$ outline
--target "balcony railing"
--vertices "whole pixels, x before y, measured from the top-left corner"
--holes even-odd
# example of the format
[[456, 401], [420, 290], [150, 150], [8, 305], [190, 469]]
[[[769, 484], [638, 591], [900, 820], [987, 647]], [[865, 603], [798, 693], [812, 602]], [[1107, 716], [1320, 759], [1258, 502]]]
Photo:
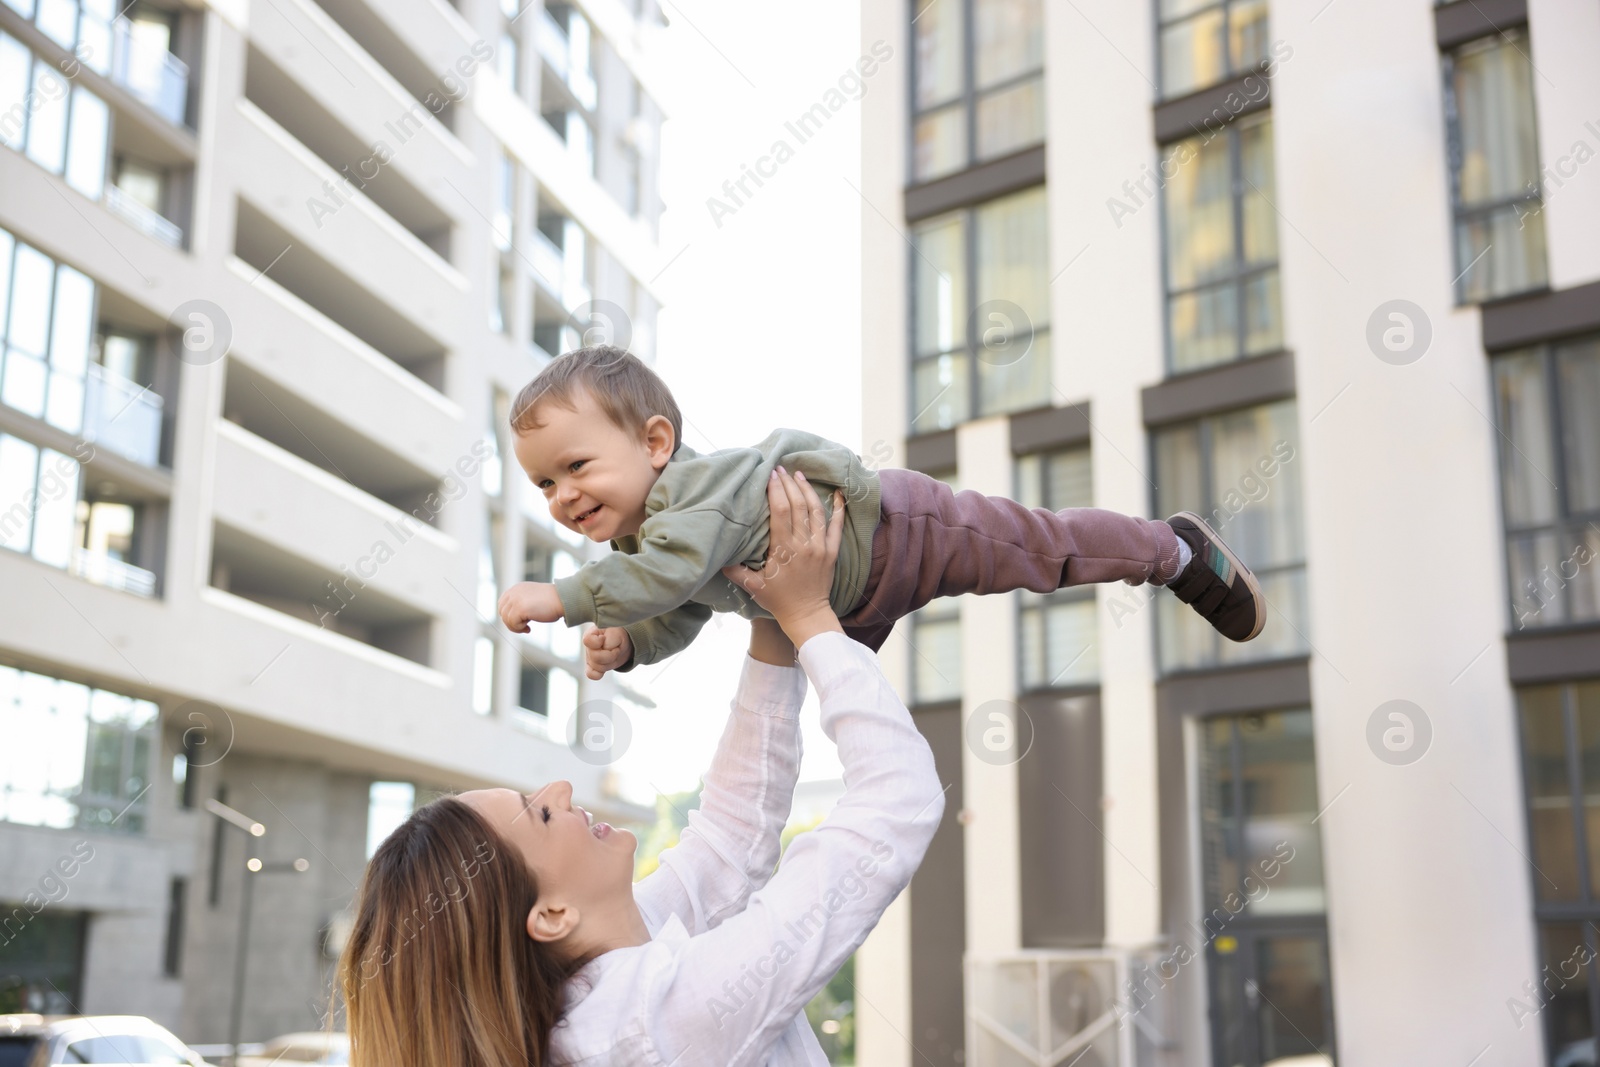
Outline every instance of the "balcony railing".
[[116, 185], [108, 185], [105, 191], [104, 202], [107, 208], [147, 235], [173, 248], [181, 248], [183, 240], [183, 231], [177, 225], [151, 209]]
[[135, 462], [150, 466], [158, 464], [164, 403], [159, 395], [123, 378], [99, 364], [91, 364], [88, 369], [83, 428], [85, 439]]
[[113, 50], [111, 78], [172, 123], [182, 126], [185, 118], [189, 70], [186, 65], [168, 50], [137, 39], [133, 32], [133, 25], [127, 18], [118, 18], [113, 25]]
[[70, 573], [95, 584], [147, 598], [155, 596], [156, 577], [152, 572], [104, 554], [92, 552], [75, 546], [71, 559]]

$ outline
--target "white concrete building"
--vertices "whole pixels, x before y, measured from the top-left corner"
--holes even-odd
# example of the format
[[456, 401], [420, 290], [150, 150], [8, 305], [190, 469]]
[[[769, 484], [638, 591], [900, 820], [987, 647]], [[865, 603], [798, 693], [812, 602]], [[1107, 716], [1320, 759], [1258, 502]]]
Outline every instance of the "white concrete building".
[[[609, 337], [653, 357], [660, 131], [648, 47], [662, 19], [652, 0], [562, 3], [176, 0], [4, 0], [0, 16], [0, 554], [0, 1009], [149, 1014], [194, 1043], [226, 1040], [247, 855], [263, 859], [245, 974], [244, 1039], [315, 1027], [326, 1000], [344, 912], [372, 842], [432, 790], [571, 779], [580, 802], [623, 819], [653, 817], [617, 799], [605, 755], [568, 749], [575, 708], [590, 699], [637, 702], [617, 681], [581, 681], [576, 632], [508, 635], [494, 614], [498, 591], [515, 579], [571, 573], [591, 547], [556, 528], [506, 450], [508, 400], [554, 352]], [[204, 808], [219, 799], [266, 828], [259, 840], [231, 828]]]
[[885, 646], [948, 781], [947, 818], [921, 872], [858, 957], [860, 1063], [1251, 1066], [1323, 1054], [1343, 1065], [1595, 1063], [1600, 842], [1594, 835], [1600, 689], [1600, 163], [1600, 7], [1566, 0], [1284, 3], [1279, 0], [919, 0], [862, 6], [861, 53], [892, 49], [862, 100], [864, 343], [865, 442], [887, 442], [900, 464], [1053, 508], [1089, 505], [1160, 518], [1182, 509], [1205, 513], [1261, 575], [1272, 609], [1266, 632], [1250, 645], [1226, 647], [1166, 593], [1120, 586], [934, 604]]

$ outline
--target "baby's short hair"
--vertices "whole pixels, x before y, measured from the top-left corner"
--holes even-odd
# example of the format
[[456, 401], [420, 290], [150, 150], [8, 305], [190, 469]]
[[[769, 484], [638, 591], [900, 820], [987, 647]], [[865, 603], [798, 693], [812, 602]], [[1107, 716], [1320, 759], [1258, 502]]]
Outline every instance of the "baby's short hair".
[[575, 392], [585, 389], [614, 425], [630, 433], [639, 433], [651, 416], [664, 416], [672, 426], [674, 451], [682, 441], [682, 415], [666, 383], [640, 359], [624, 350], [607, 344], [577, 349], [555, 358], [519, 392], [512, 407], [510, 425], [518, 435], [544, 425], [536, 419], [536, 406], [544, 400], [573, 409]]

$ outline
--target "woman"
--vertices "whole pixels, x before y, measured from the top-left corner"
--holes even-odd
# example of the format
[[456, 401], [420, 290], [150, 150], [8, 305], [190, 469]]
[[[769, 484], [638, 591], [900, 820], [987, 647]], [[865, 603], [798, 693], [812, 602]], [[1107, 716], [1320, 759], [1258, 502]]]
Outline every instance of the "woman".
[[[867, 935], [919, 865], [944, 809], [932, 754], [869, 651], [846, 638], [827, 601], [846, 510], [838, 500], [829, 523], [812, 487], [780, 470], [768, 483], [773, 539], [764, 571], [724, 570], [775, 617], [756, 622], [727, 726], [680, 844], [662, 853], [658, 871], [633, 884], [635, 838], [572, 806], [570, 784], [557, 781], [528, 796], [506, 789], [473, 791], [425, 805], [383, 843], [366, 869], [354, 929], [339, 968], [355, 1067], [544, 1067], [549, 1064], [728, 1066], [826, 1064], [802, 1010]], [[820, 827], [795, 839], [774, 874], [801, 756], [799, 713], [808, 676], [819, 692], [822, 730], [837, 744], [847, 790]]]

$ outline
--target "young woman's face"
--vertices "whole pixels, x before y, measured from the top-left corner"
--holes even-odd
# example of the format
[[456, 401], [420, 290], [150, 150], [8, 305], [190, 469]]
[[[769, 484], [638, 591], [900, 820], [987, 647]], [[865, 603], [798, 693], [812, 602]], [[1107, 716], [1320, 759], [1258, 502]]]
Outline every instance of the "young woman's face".
[[550, 783], [535, 793], [523, 794], [511, 789], [478, 790], [460, 794], [459, 799], [477, 811], [522, 858], [538, 880], [541, 898], [564, 898], [583, 913], [586, 901], [596, 905], [617, 894], [631, 894], [637, 840], [632, 832], [593, 821], [592, 815], [572, 804], [572, 785], [565, 780]]

